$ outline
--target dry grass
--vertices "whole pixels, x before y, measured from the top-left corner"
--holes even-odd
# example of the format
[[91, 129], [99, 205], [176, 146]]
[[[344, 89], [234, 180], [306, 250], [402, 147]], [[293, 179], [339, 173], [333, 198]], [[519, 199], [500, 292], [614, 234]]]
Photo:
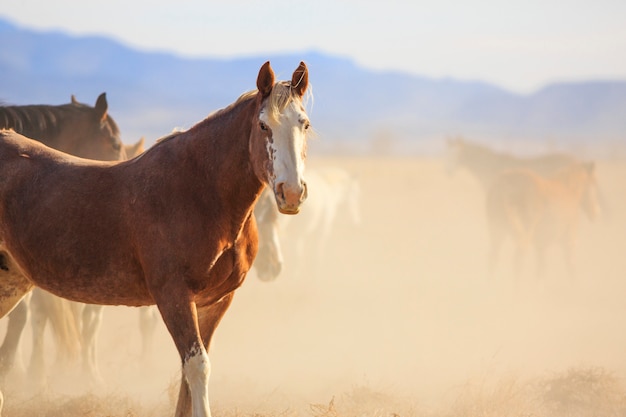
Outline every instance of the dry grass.
[[[354, 387], [345, 393], [334, 396], [326, 403], [311, 404], [301, 410], [290, 408], [258, 412], [236, 408], [213, 408], [214, 416], [219, 417], [297, 417], [301, 416], [318, 417], [623, 417], [626, 413], [626, 388], [611, 372], [598, 368], [577, 368], [540, 378], [525, 381], [512, 376], [490, 382], [484, 379], [469, 381], [460, 387], [451, 399], [437, 408], [430, 410], [410, 399], [397, 397], [392, 393], [382, 392], [363, 385]], [[173, 408], [169, 405], [149, 406], [139, 403], [124, 395], [110, 395], [99, 397], [91, 393], [74, 397], [43, 398], [31, 399], [17, 403], [9, 401], [4, 411], [6, 417], [159, 417], [173, 414]]]
[[99, 397], [93, 394], [86, 394], [75, 397], [53, 398], [31, 398], [18, 403], [8, 401], [3, 412], [3, 416], [16, 417], [140, 417], [154, 417], [168, 415], [168, 411], [161, 408], [151, 408], [138, 404], [127, 396], [119, 395], [110, 395], [103, 397]]

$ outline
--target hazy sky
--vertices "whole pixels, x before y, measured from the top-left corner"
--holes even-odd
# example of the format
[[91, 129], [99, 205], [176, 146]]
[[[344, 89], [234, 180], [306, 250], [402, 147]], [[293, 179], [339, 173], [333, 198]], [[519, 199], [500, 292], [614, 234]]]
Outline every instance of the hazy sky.
[[146, 49], [172, 51], [182, 55], [227, 57], [274, 52], [293, 52], [315, 50], [353, 58], [361, 65], [375, 69], [396, 69], [427, 76], [485, 80], [515, 91], [530, 92], [550, 82], [589, 79], [626, 79], [626, 1], [622, 0], [422, 0], [348, 0], [311, 0], [307, 1], [269, 0], [168, 0], [0, 0], [0, 15], [22, 25], [45, 29], [61, 29], [70, 33], [108, 35], [131, 46]]

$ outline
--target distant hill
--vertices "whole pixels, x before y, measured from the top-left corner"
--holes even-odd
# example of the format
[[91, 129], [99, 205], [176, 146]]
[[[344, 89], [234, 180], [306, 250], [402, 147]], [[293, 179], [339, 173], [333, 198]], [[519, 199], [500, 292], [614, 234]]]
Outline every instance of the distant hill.
[[232, 102], [243, 92], [254, 88], [257, 72], [262, 63], [269, 59], [281, 80], [289, 77], [301, 59], [309, 65], [314, 94], [310, 115], [321, 139], [312, 146], [328, 149], [360, 149], [404, 147], [415, 149], [425, 148], [448, 135], [460, 134], [474, 138], [538, 141], [574, 146], [583, 142], [626, 140], [626, 81], [594, 81], [551, 85], [531, 95], [518, 95], [486, 83], [422, 77], [396, 72], [380, 72], [364, 69], [347, 58], [312, 52], [231, 59], [189, 59], [166, 53], [138, 51], [103, 37], [75, 37], [59, 32], [40, 32], [19, 27], [0, 17], [0, 101], [9, 104], [59, 104], [69, 102], [72, 93], [81, 101], [93, 104], [99, 92], [107, 92], [111, 113], [118, 122], [125, 142], [133, 142], [143, 135], [150, 142], [176, 128], [188, 128], [211, 112]]

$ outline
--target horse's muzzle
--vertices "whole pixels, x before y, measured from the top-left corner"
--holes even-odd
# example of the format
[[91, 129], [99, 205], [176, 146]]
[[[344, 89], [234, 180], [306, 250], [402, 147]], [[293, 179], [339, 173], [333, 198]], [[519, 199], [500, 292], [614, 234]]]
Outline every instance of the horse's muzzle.
[[283, 214], [297, 214], [300, 210], [300, 206], [306, 199], [308, 195], [307, 185], [306, 182], [302, 181], [299, 186], [290, 186], [284, 182], [278, 183], [275, 185], [274, 192], [278, 210]]

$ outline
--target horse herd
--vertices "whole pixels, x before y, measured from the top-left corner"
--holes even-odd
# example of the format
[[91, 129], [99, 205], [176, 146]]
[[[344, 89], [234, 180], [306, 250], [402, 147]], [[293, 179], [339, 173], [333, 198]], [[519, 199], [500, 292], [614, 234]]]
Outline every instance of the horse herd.
[[602, 198], [595, 174], [594, 162], [582, 161], [567, 154], [550, 154], [524, 158], [492, 150], [488, 147], [459, 138], [448, 139], [448, 170], [451, 174], [461, 168], [465, 169], [475, 177], [484, 189], [489, 239], [489, 270], [492, 275], [497, 265], [503, 243], [508, 237], [515, 245], [514, 272], [516, 278], [520, 276], [527, 253], [531, 250], [535, 252], [536, 275], [540, 277], [545, 274], [545, 257], [547, 248], [557, 244], [562, 250], [567, 271], [571, 278], [576, 277], [572, 257], [578, 233], [580, 211], [584, 212], [590, 220], [594, 220], [602, 210]]
[[[58, 339], [57, 353], [80, 351], [84, 371], [95, 384], [102, 380], [97, 367], [96, 340], [105, 305], [138, 306], [146, 356], [157, 318], [161, 316], [180, 354], [182, 369], [176, 416], [210, 416], [208, 385], [210, 366], [207, 353], [215, 330], [250, 268], [255, 267], [257, 278], [270, 282], [280, 274], [284, 265], [279, 236], [299, 220], [279, 213], [309, 217], [292, 241], [299, 262], [305, 258], [304, 243], [317, 239], [313, 251], [305, 254], [319, 262], [339, 204], [346, 204], [353, 220], [359, 221], [359, 183], [342, 169], [326, 168], [304, 172], [306, 140], [310, 127], [303, 100], [308, 90], [308, 68], [301, 62], [289, 81], [276, 81], [269, 62], [260, 67], [254, 90], [244, 94], [229, 106], [208, 116], [187, 131], [172, 133], [145, 151], [143, 138], [134, 145], [123, 145], [117, 125], [110, 115], [104, 92], [92, 107], [75, 100], [63, 106], [0, 106], [0, 164], [0, 317], [9, 314], [7, 334], [0, 350], [0, 377], [6, 374], [15, 361], [19, 339], [29, 315], [33, 324], [33, 345], [29, 373], [38, 386], [45, 384], [43, 331], [49, 320]], [[562, 245], [571, 269], [571, 255], [580, 208], [591, 218], [598, 214], [600, 206], [593, 165], [563, 154], [535, 158], [517, 158], [461, 139], [449, 140], [450, 172], [465, 167], [485, 188], [491, 248], [489, 265], [495, 269], [503, 239], [510, 236], [516, 244], [516, 274], [528, 248], [535, 248], [540, 273], [543, 268], [543, 252], [551, 242]], [[300, 215], [300, 207], [310, 193], [324, 198], [311, 198]]]

